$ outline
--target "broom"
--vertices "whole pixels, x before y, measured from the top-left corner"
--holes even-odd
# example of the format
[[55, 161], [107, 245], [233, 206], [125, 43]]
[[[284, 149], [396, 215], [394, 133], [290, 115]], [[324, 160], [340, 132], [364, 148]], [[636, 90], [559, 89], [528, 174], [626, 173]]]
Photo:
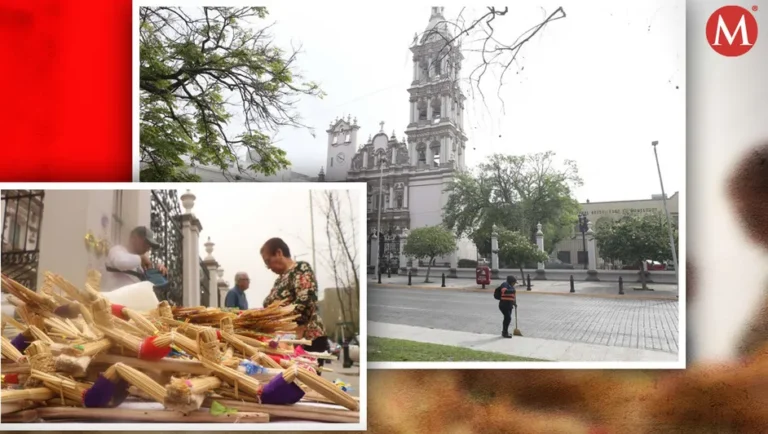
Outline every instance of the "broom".
[[513, 335], [516, 336], [523, 336], [521, 332], [518, 328], [518, 315], [517, 313], [518, 309], [516, 305], [514, 309], [515, 311], [515, 328], [513, 331]]

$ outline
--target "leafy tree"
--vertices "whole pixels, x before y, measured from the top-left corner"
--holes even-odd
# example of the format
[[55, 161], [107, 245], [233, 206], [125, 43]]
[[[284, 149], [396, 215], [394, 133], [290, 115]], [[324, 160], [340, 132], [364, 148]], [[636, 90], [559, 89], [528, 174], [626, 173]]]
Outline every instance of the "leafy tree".
[[519, 266], [522, 280], [524, 273], [523, 269], [525, 264], [535, 262], [543, 262], [549, 257], [546, 253], [539, 250], [537, 245], [531, 243], [527, 236], [515, 231], [505, 230], [501, 230], [498, 237], [499, 247], [499, 257], [508, 263]]
[[[596, 245], [600, 250], [600, 256], [608, 260], [618, 260], [625, 264], [635, 264], [639, 266], [642, 285], [642, 289], [647, 289], [646, 274], [643, 265], [645, 261], [652, 260], [661, 262], [671, 260], [673, 257], [669, 240], [668, 226], [664, 215], [659, 212], [641, 216], [626, 216], [617, 221], [605, 225], [600, 230], [595, 232]], [[673, 224], [673, 233], [677, 247], [678, 230]]]
[[538, 223], [541, 223], [545, 234], [545, 251], [551, 252], [557, 243], [570, 235], [572, 227], [577, 221], [579, 203], [573, 196], [573, 189], [583, 184], [575, 162], [567, 160], [560, 167], [555, 163], [555, 152], [544, 152], [521, 156], [493, 155], [473, 171], [460, 174], [448, 185], [449, 198], [444, 210], [444, 220], [447, 227], [456, 231], [458, 235], [468, 235], [474, 240], [480, 252], [485, 255], [490, 254], [490, 239], [491, 229], [494, 224], [501, 228], [520, 232], [534, 243]]
[[265, 7], [227, 8], [223, 7], [183, 8], [179, 7], [142, 7], [140, 11], [140, 139], [141, 181], [197, 181], [200, 177], [187, 173], [183, 157], [188, 157], [192, 164], [214, 165], [226, 172], [233, 164], [240, 173], [244, 170], [238, 159], [238, 152], [247, 151], [255, 162], [246, 168], [269, 176], [290, 165], [284, 151], [272, 145], [270, 133], [280, 126], [303, 127], [293, 110], [295, 97], [302, 95], [323, 96], [316, 84], [302, 81], [293, 69], [297, 52], [288, 53], [274, 46], [272, 37], [267, 32], [269, 27], [260, 23], [268, 15]]
[[428, 259], [428, 267], [424, 283], [429, 283], [430, 270], [435, 258], [447, 255], [453, 253], [456, 248], [456, 241], [452, 232], [440, 225], [435, 226], [430, 226], [413, 229], [410, 233], [404, 248], [404, 254], [417, 259]]

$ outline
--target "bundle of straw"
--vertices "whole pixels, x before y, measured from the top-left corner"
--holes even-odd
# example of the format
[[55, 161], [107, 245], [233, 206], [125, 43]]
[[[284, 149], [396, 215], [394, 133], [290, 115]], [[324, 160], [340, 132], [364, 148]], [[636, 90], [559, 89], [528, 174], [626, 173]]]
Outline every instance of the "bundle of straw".
[[172, 378], [170, 383], [167, 387], [167, 393], [164, 405], [167, 408], [187, 413], [196, 410], [200, 408], [208, 392], [221, 387], [222, 383], [220, 379], [214, 376], [205, 376], [207, 377], [184, 378]]
[[54, 390], [55, 396], [57, 395], [62, 405], [66, 405], [66, 401], [76, 402], [81, 404], [84, 393], [88, 390], [90, 386], [58, 375], [51, 374], [32, 369], [31, 372], [31, 377], [42, 382], [48, 389]]
[[[26, 352], [29, 362], [31, 370], [49, 374], [54, 374], [56, 371], [54, 358], [48, 346], [39, 341], [35, 341], [27, 348]], [[24, 387], [29, 388], [39, 387], [42, 383], [41, 381], [32, 376], [27, 379], [27, 381]]]
[[308, 371], [308, 370], [297, 366], [292, 369], [286, 370], [282, 377], [288, 382], [298, 380], [330, 400], [335, 403], [353, 411], [359, 411], [359, 403], [347, 393], [342, 391], [335, 385], [326, 379]]
[[2, 343], [1, 351], [3, 357], [13, 362], [20, 363], [25, 360], [25, 356], [17, 349], [9, 339], [4, 336], [0, 336]]
[[145, 374], [133, 368], [122, 363], [117, 363], [114, 366], [118, 375], [124, 380], [142, 391], [158, 403], [164, 404], [166, 395], [166, 389]]

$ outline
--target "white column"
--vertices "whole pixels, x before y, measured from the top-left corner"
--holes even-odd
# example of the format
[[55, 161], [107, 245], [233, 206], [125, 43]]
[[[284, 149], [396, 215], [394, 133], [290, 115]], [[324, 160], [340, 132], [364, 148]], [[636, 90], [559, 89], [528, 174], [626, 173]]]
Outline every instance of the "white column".
[[409, 230], [405, 227], [400, 235], [400, 251], [399, 255], [400, 272], [407, 275], [408, 270], [407, 263], [407, 259], [404, 253], [405, 247], [409, 233]]
[[427, 120], [431, 120], [432, 118], [432, 110], [433, 112], [431, 105], [431, 98], [427, 98]]
[[412, 102], [410, 104], [410, 121], [413, 122], [415, 121], [415, 115], [416, 109], [415, 104], [416, 103]]
[[597, 276], [596, 248], [596, 244], [594, 234], [592, 227], [592, 222], [588, 222], [588, 230], [586, 233], [587, 240], [588, 260], [588, 267], [587, 280], [599, 280]]
[[217, 307], [223, 307], [225, 298], [227, 293], [229, 289], [227, 282], [223, 279], [224, 273], [224, 269], [219, 267], [216, 271], [217, 277], [217, 285], [218, 303]]
[[445, 96], [443, 95], [442, 94], [440, 98], [441, 102], [441, 119], [446, 117], [447, 114], [446, 105], [447, 100]]
[[377, 227], [371, 239], [370, 249], [371, 247], [371, 261], [374, 266], [373, 273], [374, 275], [378, 275], [379, 259], [379, 248], [378, 231]]
[[194, 215], [192, 211], [196, 197], [188, 189], [185, 194], [181, 196], [182, 205], [185, 209], [185, 214], [182, 215], [182, 223], [183, 243], [182, 247], [183, 269], [183, 302], [184, 306], [195, 307], [200, 305], [200, 286], [199, 233], [202, 228], [200, 222]]
[[[545, 251], [544, 246], [544, 241], [541, 223], [538, 223], [537, 226], [536, 240], [537, 246], [539, 251], [543, 252]], [[538, 266], [538, 270], [544, 270], [545, 268], [545, 263], [539, 261]]]
[[409, 186], [406, 184], [404, 187], [403, 206], [403, 207], [407, 209], [409, 208], [408, 203], [408, 194]]
[[362, 156], [363, 154], [363, 158], [362, 165], [363, 169], [367, 169], [368, 167], [368, 151], [366, 150], [364, 150]]
[[389, 202], [387, 206], [389, 209], [393, 208], [394, 200], [394, 189], [393, 184], [390, 184], [389, 189]]
[[499, 265], [498, 256], [498, 233], [496, 225], [493, 225], [492, 229], [491, 250], [492, 248], [491, 257], [491, 266], [492, 276], [498, 276], [498, 269]]
[[448, 160], [448, 152], [447, 139], [446, 137], [442, 137], [440, 141], [441, 144], [440, 161], [441, 164], [445, 164]]
[[215, 243], [212, 242], [209, 236], [205, 246], [207, 254], [203, 261], [204, 266], [207, 268], [209, 277], [208, 287], [209, 293], [209, 298], [208, 307], [219, 307], [218, 273], [217, 272], [219, 264], [215, 259], [212, 254]]
[[413, 80], [416, 80], [417, 78], [417, 70], [418, 70], [417, 66], [417, 62], [413, 62]]

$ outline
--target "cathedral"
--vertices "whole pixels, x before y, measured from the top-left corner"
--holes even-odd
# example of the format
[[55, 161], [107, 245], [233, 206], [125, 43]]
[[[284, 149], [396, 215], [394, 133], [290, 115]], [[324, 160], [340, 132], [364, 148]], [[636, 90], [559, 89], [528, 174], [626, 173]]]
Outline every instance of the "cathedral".
[[[388, 262], [394, 273], [406, 264], [399, 264], [399, 235], [410, 229], [442, 223], [443, 208], [447, 201], [446, 187], [457, 172], [465, 169], [466, 135], [464, 131], [463, 118], [465, 97], [459, 86], [462, 57], [459, 45], [445, 42], [454, 39], [443, 16], [443, 7], [433, 7], [429, 23], [425, 31], [411, 48], [413, 55], [413, 79], [408, 91], [410, 115], [404, 131], [406, 137], [398, 139], [394, 131], [388, 136], [381, 121], [378, 132], [363, 143], [358, 142], [359, 124], [351, 116], [333, 121], [328, 130], [328, 156], [324, 180], [331, 182], [367, 182], [368, 198], [367, 222], [370, 234], [376, 233], [380, 214], [379, 242], [379, 256]], [[461, 240], [458, 251], [449, 258], [438, 258], [437, 264], [455, 268], [458, 258], [476, 259], [476, 248], [465, 240]], [[375, 258], [369, 252], [368, 263], [373, 265]]]

